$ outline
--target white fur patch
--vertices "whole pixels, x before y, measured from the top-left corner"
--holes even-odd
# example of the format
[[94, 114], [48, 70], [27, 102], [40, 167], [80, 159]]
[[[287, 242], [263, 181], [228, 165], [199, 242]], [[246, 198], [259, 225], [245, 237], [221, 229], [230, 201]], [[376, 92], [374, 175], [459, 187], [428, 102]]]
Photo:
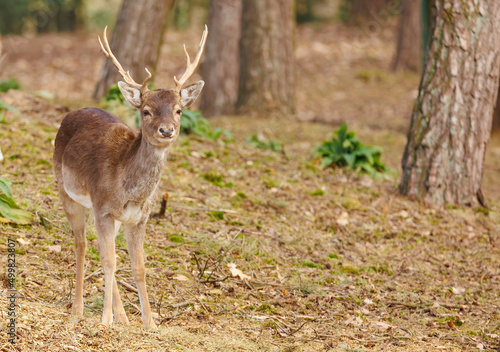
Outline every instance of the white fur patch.
[[62, 169], [63, 181], [64, 185], [64, 189], [68, 195], [71, 199], [89, 209], [91, 209], [93, 206], [90, 196], [78, 181], [78, 179], [69, 168], [66, 168], [63, 164]]
[[117, 220], [114, 221], [115, 229], [115, 237], [117, 236], [121, 225], [121, 222]]
[[89, 209], [93, 207], [90, 196], [87, 194], [79, 194], [73, 193], [73, 191], [72, 190], [67, 188], [65, 184], [64, 188], [69, 197], [78, 203]]

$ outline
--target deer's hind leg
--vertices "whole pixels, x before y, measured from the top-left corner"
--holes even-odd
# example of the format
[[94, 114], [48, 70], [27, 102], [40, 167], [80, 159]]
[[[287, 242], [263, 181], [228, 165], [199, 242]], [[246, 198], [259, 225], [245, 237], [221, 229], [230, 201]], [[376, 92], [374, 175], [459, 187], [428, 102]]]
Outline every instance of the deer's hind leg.
[[72, 307], [72, 314], [83, 315], [83, 299], [84, 271], [86, 247], [85, 227], [86, 209], [84, 206], [76, 202], [70, 198], [62, 187], [59, 188], [60, 196], [65, 213], [74, 235], [75, 241], [76, 271], [75, 298]]

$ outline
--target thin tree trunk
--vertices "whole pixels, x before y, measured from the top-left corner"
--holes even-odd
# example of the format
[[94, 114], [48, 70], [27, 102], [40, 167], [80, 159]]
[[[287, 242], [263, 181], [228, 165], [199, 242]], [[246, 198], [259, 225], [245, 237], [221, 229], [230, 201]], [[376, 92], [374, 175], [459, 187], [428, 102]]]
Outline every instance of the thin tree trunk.
[[484, 157], [491, 130], [493, 112], [499, 86], [500, 62], [500, 2], [496, 0], [436, 0], [437, 15], [434, 34], [414, 111], [402, 164], [403, 170], [400, 186], [401, 193], [439, 205], [450, 203], [469, 206], [485, 205], [481, 189]]
[[254, 0], [252, 1], [243, 1], [242, 32], [240, 51], [240, 77], [237, 107], [239, 112], [277, 113], [281, 116], [295, 112], [293, 57], [293, 43], [294, 21], [293, 0]]
[[421, 70], [422, 54], [422, 28], [421, 13], [422, 11], [421, 2], [416, 0], [403, 0], [402, 10], [400, 18], [396, 56], [393, 69], [396, 71], [406, 70], [417, 71]]
[[[125, 70], [129, 70], [132, 77], [137, 81], [142, 81], [146, 75], [145, 68], [148, 68], [154, 76], [167, 18], [169, 11], [173, 4], [173, 0], [144, 0], [140, 1], [132, 0], [123, 0], [110, 45], [113, 52], [123, 66]], [[105, 64], [94, 94], [94, 99], [99, 99], [103, 97], [111, 86], [120, 80], [120, 76], [110, 60], [105, 60]]]
[[200, 106], [203, 111], [204, 115], [209, 116], [234, 113], [237, 99], [239, 76], [239, 47], [241, 28], [241, 20], [242, 0], [211, 0], [209, 14], [209, 27], [211, 39], [207, 41], [205, 56], [205, 60], [202, 66], [202, 76], [206, 83]]

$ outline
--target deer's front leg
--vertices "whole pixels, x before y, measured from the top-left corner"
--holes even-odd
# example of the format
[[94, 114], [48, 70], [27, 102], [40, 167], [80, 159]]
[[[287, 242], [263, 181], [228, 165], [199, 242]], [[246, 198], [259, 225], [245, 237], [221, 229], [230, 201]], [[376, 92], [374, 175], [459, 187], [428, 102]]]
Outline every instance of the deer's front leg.
[[105, 282], [104, 307], [102, 317], [102, 323], [106, 325], [111, 325], [113, 321], [113, 313], [112, 309], [113, 303], [113, 289], [115, 277], [116, 262], [115, 253], [115, 221], [108, 215], [100, 216], [98, 210], [96, 209], [95, 223], [98, 237], [100, 259], [104, 274]]
[[144, 237], [145, 237], [146, 219], [144, 221], [136, 225], [125, 225], [125, 232], [127, 240], [128, 251], [131, 259], [131, 266], [134, 278], [137, 288], [140, 300], [142, 315], [143, 326], [146, 328], [156, 328], [156, 325], [152, 317], [152, 315], [146, 288], [145, 271], [143, 251]]

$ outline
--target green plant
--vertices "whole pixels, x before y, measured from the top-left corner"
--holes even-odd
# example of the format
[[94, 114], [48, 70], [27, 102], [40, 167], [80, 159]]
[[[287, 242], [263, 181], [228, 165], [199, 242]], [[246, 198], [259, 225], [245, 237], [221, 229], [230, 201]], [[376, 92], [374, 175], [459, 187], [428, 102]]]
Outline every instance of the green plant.
[[278, 142], [279, 141], [273, 140], [267, 141], [260, 138], [256, 135], [252, 135], [252, 136], [247, 137], [246, 141], [251, 144], [255, 146], [257, 148], [264, 150], [271, 150], [277, 152], [283, 152], [283, 145]]
[[113, 84], [108, 90], [102, 100], [107, 101], [117, 101], [124, 104], [125, 100], [117, 84]]
[[192, 111], [184, 108], [181, 118], [181, 122], [180, 133], [187, 135], [191, 134], [195, 135], [212, 140], [216, 140], [222, 137], [226, 142], [233, 142], [234, 140], [232, 134], [228, 130], [217, 128], [212, 131], [209, 123], [202, 115], [200, 111]]
[[0, 81], [0, 92], [7, 92], [8, 90], [15, 89], [20, 89], [21, 87], [21, 86], [17, 80], [11, 78], [5, 81]]
[[12, 183], [9, 179], [0, 177], [0, 222], [12, 222], [20, 224], [27, 224], [32, 218], [32, 214], [22, 209], [17, 205], [12, 196], [12, 191], [11, 187]]
[[316, 154], [323, 158], [322, 167], [327, 167], [331, 166], [344, 167], [348, 166], [356, 170], [367, 173], [374, 178], [386, 173], [393, 173], [381, 160], [381, 147], [375, 146], [367, 146], [362, 144], [355, 136], [355, 132], [351, 131], [347, 132], [347, 124], [344, 122], [340, 129], [335, 131], [335, 135], [332, 140], [323, 142], [320, 146], [315, 148]]

